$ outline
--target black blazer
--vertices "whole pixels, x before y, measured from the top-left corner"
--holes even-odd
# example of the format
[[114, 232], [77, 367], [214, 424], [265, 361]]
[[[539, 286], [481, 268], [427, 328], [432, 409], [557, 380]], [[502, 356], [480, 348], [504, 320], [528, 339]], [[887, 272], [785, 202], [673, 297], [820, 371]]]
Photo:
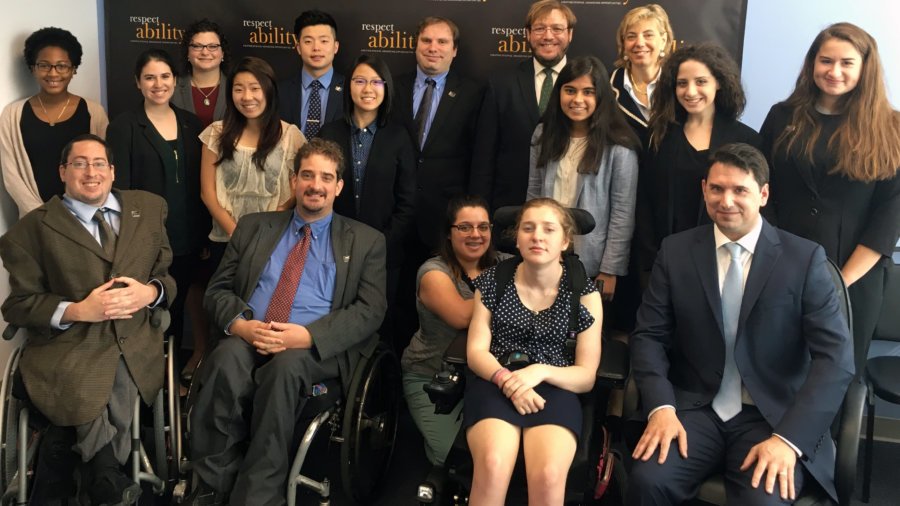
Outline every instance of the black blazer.
[[[143, 103], [136, 109], [124, 112], [113, 120], [107, 130], [107, 142], [113, 153], [113, 162], [115, 169], [115, 187], [124, 190], [144, 190], [166, 198], [166, 174], [177, 169], [170, 165], [171, 158], [162, 154], [172, 153], [170, 146], [159, 134], [145, 113]], [[178, 123], [178, 138], [183, 151], [178, 154], [182, 157], [188, 199], [185, 205], [187, 216], [168, 215], [167, 225], [171, 225], [172, 220], [188, 219], [188, 229], [191, 240], [190, 251], [197, 251], [205, 242], [211, 226], [210, 217], [200, 198], [200, 172], [201, 142], [198, 137], [202, 130], [198, 117], [171, 104]], [[170, 203], [170, 209], [177, 208]]]
[[345, 159], [343, 173], [344, 188], [334, 201], [334, 211], [339, 214], [362, 222], [385, 234], [387, 247], [387, 267], [395, 267], [402, 263], [403, 242], [413, 226], [414, 220], [415, 171], [412, 145], [406, 132], [401, 126], [391, 122], [377, 129], [366, 167], [360, 199], [360, 209], [358, 213], [354, 201], [355, 186], [352, 168], [352, 153], [350, 145], [351, 127], [344, 118], [324, 125], [319, 134], [321, 138], [334, 141], [341, 146]]
[[415, 202], [416, 224], [420, 241], [432, 251], [437, 245], [438, 235], [448, 201], [452, 198], [467, 192], [478, 113], [483, 99], [484, 87], [452, 70], [447, 74], [445, 86], [427, 138], [423, 147], [419, 148], [417, 131], [413, 113], [413, 91], [416, 72], [401, 76], [395, 80], [394, 120], [406, 127], [415, 151], [416, 175], [416, 197]]
[[[305, 125], [300, 125], [301, 106], [304, 102], [301, 73], [297, 72], [292, 78], [283, 80], [278, 82], [279, 106], [279, 113], [282, 120], [295, 124], [303, 133]], [[323, 125], [343, 117], [343, 96], [344, 76], [335, 71], [331, 81], [326, 109], [324, 112]]]
[[[853, 349], [847, 322], [842, 315], [823, 249], [814, 243], [773, 227], [764, 220], [745, 285], [735, 341], [734, 356], [744, 385], [773, 432], [783, 436], [803, 452], [801, 462], [832, 497], [836, 496], [834, 485], [834, 455], [829, 430], [854, 372]], [[663, 405], [673, 405], [680, 411], [708, 406], [720, 388], [725, 352], [713, 226], [707, 225], [670, 236], [662, 243], [630, 342], [632, 371], [641, 395], [643, 414]]]
[[470, 185], [470, 191], [486, 198], [494, 209], [508, 205], [521, 205], [525, 200], [528, 180], [531, 137], [540, 118], [534, 82], [534, 60], [530, 58], [519, 64], [513, 72], [502, 72], [488, 83], [476, 130], [475, 146]]
[[638, 106], [633, 99], [624, 86], [624, 79], [625, 69], [621, 67], [614, 69], [610, 77], [610, 83], [615, 94], [618, 107], [625, 116], [628, 123], [640, 140], [642, 148], [642, 153], [647, 150], [649, 143], [649, 134], [648, 123], [642, 115]]

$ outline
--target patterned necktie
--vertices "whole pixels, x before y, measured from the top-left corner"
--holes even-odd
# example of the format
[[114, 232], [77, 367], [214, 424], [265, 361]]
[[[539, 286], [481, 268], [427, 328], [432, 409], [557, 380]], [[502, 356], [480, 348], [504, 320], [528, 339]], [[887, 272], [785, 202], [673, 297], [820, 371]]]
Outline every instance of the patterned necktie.
[[265, 315], [265, 321], [285, 323], [289, 321], [291, 310], [297, 291], [311, 243], [311, 231], [308, 224], [302, 228], [303, 236], [290, 251], [284, 264], [280, 277]]
[[725, 353], [724, 369], [719, 390], [712, 402], [712, 408], [723, 421], [728, 421], [739, 413], [742, 407], [741, 392], [741, 380], [734, 357], [735, 341], [743, 292], [743, 268], [740, 258], [741, 248], [739, 244], [733, 242], [723, 245], [729, 251], [731, 258], [722, 289], [722, 318], [724, 331]]
[[316, 136], [320, 129], [322, 124], [322, 118], [320, 90], [323, 85], [317, 80], [313, 80], [310, 86], [310, 94], [308, 102], [308, 110], [306, 124], [304, 130], [304, 134], [308, 140]]
[[105, 208], [100, 208], [94, 213], [93, 220], [98, 222], [98, 227], [101, 245], [106, 254], [110, 257], [113, 257], [115, 253], [117, 236], [110, 225], [106, 220], [104, 216]]
[[436, 83], [433, 79], [428, 78], [424, 81], [426, 86], [414, 120], [416, 124], [418, 145], [422, 150], [426, 139], [426, 125], [431, 111], [433, 95]]
[[541, 89], [539, 104], [539, 110], [542, 116], [548, 106], [553, 87], [553, 78], [552, 80], [553, 70], [551, 67], [545, 67], [543, 71], [545, 76]]

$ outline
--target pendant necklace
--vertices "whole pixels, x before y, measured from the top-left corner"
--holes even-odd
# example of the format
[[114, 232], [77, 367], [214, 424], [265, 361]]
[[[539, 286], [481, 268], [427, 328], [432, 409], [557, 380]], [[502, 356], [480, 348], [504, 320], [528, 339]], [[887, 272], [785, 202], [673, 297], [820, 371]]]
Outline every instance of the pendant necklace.
[[209, 97], [215, 92], [219, 85], [219, 83], [216, 84], [209, 93], [204, 93], [203, 89], [191, 80], [192, 84], [204, 98], [202, 102], [206, 106], [210, 106], [210, 102]]
[[40, 95], [36, 95], [42, 110], [47, 119], [50, 126], [55, 126], [56, 123], [59, 122], [63, 114], [67, 108], [70, 102], [71, 96], [67, 97], [66, 102], [61, 110], [58, 115], [55, 121], [51, 120], [49, 115], [44, 105]]

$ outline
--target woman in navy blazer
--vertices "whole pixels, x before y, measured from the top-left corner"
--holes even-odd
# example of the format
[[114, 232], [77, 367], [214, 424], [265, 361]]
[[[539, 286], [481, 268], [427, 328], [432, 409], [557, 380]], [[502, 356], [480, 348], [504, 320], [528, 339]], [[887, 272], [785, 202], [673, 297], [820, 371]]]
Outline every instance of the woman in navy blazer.
[[166, 229], [174, 256], [170, 271], [176, 281], [177, 297], [172, 303], [174, 322], [170, 332], [180, 337], [184, 300], [210, 226], [210, 218], [200, 199], [199, 169], [201, 124], [195, 115], [171, 105], [170, 101], [176, 87], [176, 76], [170, 55], [163, 50], [151, 49], [139, 55], [135, 69], [136, 84], [143, 96], [141, 106], [118, 116], [109, 125], [107, 141], [113, 153], [112, 162], [115, 168], [115, 187], [122, 189], [144, 190], [161, 196], [166, 200], [168, 208]]
[[[384, 233], [387, 241], [387, 268], [397, 268], [402, 262], [402, 247], [405, 236], [410, 232], [414, 222], [415, 174], [414, 149], [408, 134], [401, 125], [388, 121], [394, 93], [392, 77], [386, 63], [376, 56], [364, 55], [358, 58], [347, 74], [349, 78], [344, 93], [344, 117], [325, 125], [319, 133], [320, 138], [334, 141], [341, 146], [345, 159], [343, 171], [344, 188], [335, 200], [334, 209], [338, 214], [358, 220]], [[366, 157], [362, 144], [371, 143]]]

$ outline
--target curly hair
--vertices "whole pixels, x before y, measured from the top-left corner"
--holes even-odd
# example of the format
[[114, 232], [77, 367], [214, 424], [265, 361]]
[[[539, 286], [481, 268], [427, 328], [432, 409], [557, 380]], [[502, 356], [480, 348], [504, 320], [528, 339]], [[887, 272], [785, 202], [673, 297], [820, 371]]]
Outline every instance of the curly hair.
[[47, 47], [58, 47], [65, 50], [74, 68], [77, 68], [81, 64], [83, 52], [81, 44], [73, 34], [67, 30], [55, 27], [46, 27], [33, 32], [25, 41], [23, 55], [26, 64], [30, 70], [37, 62], [37, 56], [40, 51]]
[[[657, 4], [649, 4], [637, 7], [628, 11], [622, 19], [618, 27], [616, 40], [617, 46], [617, 58], [613, 65], [616, 67], [625, 67], [630, 68], [630, 64], [625, 57], [624, 50], [624, 43], [627, 32], [630, 27], [641, 21], [649, 19], [656, 21], [658, 33], [667, 37], [666, 43], [660, 50], [672, 55], [676, 49], [676, 40], [675, 35], [666, 12], [662, 7]], [[664, 57], [661, 55], [660, 60], [662, 61]]]
[[583, 76], [588, 76], [591, 80], [595, 90], [596, 107], [588, 122], [587, 146], [577, 168], [577, 172], [595, 174], [599, 167], [607, 147], [615, 144], [638, 150], [641, 144], [618, 107], [606, 68], [598, 58], [591, 56], [580, 56], [571, 58], [560, 72], [550, 97], [547, 108], [542, 118], [543, 129], [539, 138], [535, 140], [535, 144], [541, 147], [536, 163], [537, 167], [545, 167], [548, 162], [562, 159], [571, 141], [572, 120], [565, 115], [560, 103], [562, 87]]
[[671, 126], [684, 124], [688, 114], [676, 97], [677, 78], [681, 64], [687, 61], [696, 61], [706, 66], [718, 83], [719, 88], [716, 92], [714, 104], [716, 115], [737, 119], [743, 112], [746, 101], [740, 78], [740, 72], [737, 65], [729, 53], [722, 47], [712, 43], [703, 43], [694, 45], [686, 45], [679, 48], [663, 66], [652, 102], [651, 118], [649, 124], [651, 148], [657, 149]]
[[182, 53], [185, 63], [185, 75], [192, 75], [192, 65], [188, 62], [188, 57], [190, 53], [190, 45], [194, 36], [200, 33], [210, 32], [216, 34], [219, 40], [223, 57], [221, 71], [227, 75], [227, 69], [225, 66], [230, 60], [229, 44], [224, 32], [216, 22], [212, 21], [206, 18], [192, 22], [184, 31], [181, 40]]
[[310, 140], [301, 146], [295, 158], [293, 173], [296, 175], [299, 171], [303, 161], [314, 155], [319, 155], [335, 163], [336, 167], [336, 179], [339, 180], [343, 179], [344, 157], [341, 146], [333, 141], [315, 137]]
[[[442, 225], [441, 234], [437, 248], [437, 254], [448, 266], [451, 272], [451, 277], [455, 280], [460, 280], [465, 273], [464, 269], [455, 254], [450, 237], [451, 227], [456, 221], [459, 211], [465, 207], [472, 207], [484, 209], [487, 215], [490, 216], [490, 210], [488, 204], [482, 197], [475, 195], [460, 195], [451, 199], [448, 203]], [[498, 255], [493, 243], [489, 240], [489, 246], [478, 262], [478, 269], [483, 270], [499, 263]]]
[[845, 112], [842, 122], [828, 142], [828, 146], [837, 156], [837, 161], [831, 172], [844, 175], [853, 180], [868, 182], [893, 178], [900, 166], [900, 114], [893, 109], [887, 98], [884, 75], [876, 41], [863, 28], [844, 22], [831, 25], [820, 32], [808, 50], [794, 90], [786, 102], [793, 111], [791, 126], [778, 136], [774, 146], [775, 150], [783, 149], [787, 152], [798, 147], [811, 163], [814, 149], [821, 133], [821, 125], [817, 119], [815, 108], [822, 92], [812, 79], [816, 58], [822, 45], [830, 40], [835, 39], [850, 43], [860, 55], [862, 68], [857, 85], [837, 100], [837, 112]]

